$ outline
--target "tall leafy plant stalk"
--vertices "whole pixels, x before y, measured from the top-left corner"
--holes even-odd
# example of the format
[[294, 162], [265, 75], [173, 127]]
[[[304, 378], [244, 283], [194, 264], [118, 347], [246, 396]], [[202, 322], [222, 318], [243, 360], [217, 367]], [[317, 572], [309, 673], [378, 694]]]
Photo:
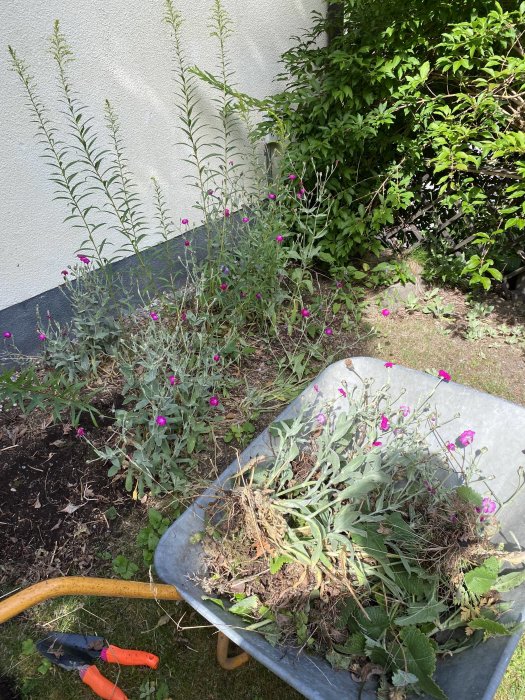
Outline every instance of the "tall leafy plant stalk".
[[99, 266], [104, 267], [106, 259], [104, 253], [107, 241], [98, 239], [98, 232], [102, 224], [94, 222], [94, 212], [91, 206], [85, 206], [82, 190], [82, 173], [75, 166], [75, 162], [70, 160], [70, 150], [58, 134], [57, 128], [48, 116], [48, 111], [37, 92], [34, 78], [30, 73], [27, 65], [17, 54], [13, 48], [9, 46], [12, 68], [21, 80], [27, 95], [29, 109], [37, 128], [37, 134], [44, 151], [43, 157], [50, 167], [52, 174], [51, 180], [56, 184], [56, 199], [65, 201], [71, 213], [65, 220], [72, 222], [73, 227], [84, 230], [88, 238], [81, 243], [81, 248], [89, 251], [95, 258]]

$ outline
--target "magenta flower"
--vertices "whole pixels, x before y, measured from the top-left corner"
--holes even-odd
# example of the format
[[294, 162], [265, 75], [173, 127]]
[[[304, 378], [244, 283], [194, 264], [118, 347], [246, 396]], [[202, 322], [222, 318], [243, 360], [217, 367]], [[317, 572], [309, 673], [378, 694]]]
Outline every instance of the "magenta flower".
[[259, 292], [258, 291], [255, 295], [255, 296], [257, 300], [261, 300], [262, 298], [262, 294]]
[[464, 448], [472, 443], [474, 438], [475, 432], [471, 430], [466, 430], [459, 436], [458, 441]]
[[278, 235], [277, 235], [275, 239], [277, 243], [282, 243], [282, 242], [284, 239], [284, 237], [280, 234]]
[[346, 391], [342, 388], [339, 388], [338, 391], [343, 397], [346, 397], [347, 395]]
[[190, 241], [189, 240], [185, 240], [184, 242], [184, 246], [187, 247], [191, 246], [190, 245]]
[[390, 424], [388, 417], [387, 417], [383, 414], [381, 417], [381, 421], [380, 426], [381, 430], [385, 432], [389, 430]]
[[315, 392], [318, 393], [319, 391], [319, 386], [316, 384], [315, 383], [313, 387]]
[[185, 311], [183, 311], [180, 316], [181, 321], [185, 322], [187, 319], [187, 315]]
[[159, 317], [157, 313], [155, 312], [150, 312], [150, 316], [153, 321], [158, 321], [159, 319]]
[[249, 217], [245, 216], [242, 218], [242, 222], [244, 223], [248, 223], [250, 221]]
[[156, 417], [155, 422], [161, 427], [166, 425], [167, 421], [167, 420], [164, 416], [160, 415]]
[[213, 407], [217, 407], [219, 404], [219, 398], [215, 395], [209, 398], [209, 405]]
[[69, 275], [69, 274], [68, 270], [62, 270], [61, 273], [61, 275], [65, 277]]
[[230, 210], [227, 208], [225, 208], [224, 211], [224, 217], [227, 218], [230, 216]]
[[451, 380], [451, 376], [444, 370], [439, 370], [438, 375], [439, 377], [443, 379], [443, 381], [448, 382]]
[[208, 195], [213, 195], [214, 191], [213, 189], [208, 189], [207, 192]]
[[333, 334], [333, 329], [330, 327], [328, 327], [324, 329], [324, 333], [328, 336], [332, 336]]
[[8, 331], [4, 331], [3, 333], [3, 337], [7, 339], [11, 338], [12, 337], [12, 333]]
[[389, 316], [391, 312], [388, 308], [385, 308], [381, 310], [381, 314], [385, 317], [387, 317]]
[[214, 361], [217, 362], [220, 360], [220, 353], [219, 355], [218, 353], [214, 355], [213, 358]]
[[303, 197], [303, 193], [302, 192], [298, 192], [296, 195], [296, 196], [300, 201]]
[[174, 386], [176, 382], [176, 376], [174, 375], [170, 375], [168, 378], [169, 382], [171, 386]]
[[317, 422], [321, 425], [325, 425], [327, 420], [326, 415], [322, 413], [319, 413], [316, 418]]
[[288, 179], [292, 181], [296, 179], [297, 179], [297, 175], [293, 173], [291, 173], [288, 175]]
[[372, 445], [376, 447], [378, 446], [382, 446], [382, 442], [377, 440], [372, 442]]
[[41, 341], [45, 341], [47, 338], [46, 334], [42, 332], [41, 331], [38, 335], [39, 340]]
[[488, 497], [484, 497], [482, 503], [482, 509], [484, 514], [488, 514], [488, 515], [492, 514], [496, 511], [497, 507], [497, 505], [495, 501]]
[[76, 431], [76, 436], [80, 438], [85, 436], [85, 429], [82, 427], [78, 427]]
[[345, 285], [344, 284], [342, 281], [337, 281], [336, 284], [336, 288], [340, 289], [341, 288]]
[[86, 264], [86, 265], [90, 263], [90, 258], [84, 255], [80, 255], [80, 253], [77, 257], [82, 263]]
[[449, 441], [446, 445], [447, 450], [451, 452], [455, 451], [456, 449], [456, 447], [454, 443], [450, 442]]
[[388, 362], [384, 363], [385, 368], [392, 368], [394, 365], [394, 363], [390, 361], [386, 361]]
[[234, 161], [233, 160], [229, 160], [228, 163], [231, 167], [232, 166], [234, 165]]
[[410, 407], [406, 405], [400, 405], [400, 409], [399, 409], [405, 418], [410, 414]]
[[224, 282], [220, 284], [220, 288], [222, 291], [226, 291], [228, 288], [228, 284]]
[[306, 189], [303, 187], [301, 187], [299, 191], [299, 194], [304, 195], [306, 193]]
[[310, 316], [310, 312], [307, 308], [303, 308], [301, 311], [301, 315], [303, 318], [307, 318]]
[[186, 218], [183, 218], [181, 221], [181, 222], [183, 225], [187, 225], [189, 222], [190, 221]]
[[273, 193], [269, 193], [268, 195], [268, 199], [272, 200], [272, 201], [276, 199], [276, 195]]

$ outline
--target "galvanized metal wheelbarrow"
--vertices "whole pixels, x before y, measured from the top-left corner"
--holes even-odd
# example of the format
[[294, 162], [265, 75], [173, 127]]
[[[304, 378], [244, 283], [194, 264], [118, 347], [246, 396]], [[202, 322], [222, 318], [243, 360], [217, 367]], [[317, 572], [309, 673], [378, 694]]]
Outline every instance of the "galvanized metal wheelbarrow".
[[[334, 670], [321, 658], [278, 646], [274, 648], [256, 632], [245, 630], [238, 617], [203, 599], [203, 593], [194, 580], [194, 574], [202, 571], [202, 548], [193, 535], [202, 530], [205, 510], [216, 493], [238, 469], [257, 456], [270, 453], [268, 430], [265, 430], [220, 477], [165, 533], [155, 552], [155, 568], [165, 585], [76, 577], [49, 580], [24, 590], [0, 603], [0, 623], [42, 600], [63, 595], [95, 595], [176, 600], [183, 599], [219, 630], [217, 649], [218, 663], [228, 671], [242, 665], [252, 656], [310, 700], [376, 700], [372, 682], [363, 688], [345, 671]], [[442, 382], [434, 393], [432, 404], [439, 413], [441, 422], [447, 421], [451, 436], [458, 435], [466, 428], [476, 431], [476, 444], [488, 448], [480, 458], [480, 465], [485, 476], [496, 475], [490, 486], [499, 499], [504, 500], [515, 491], [518, 481], [517, 467], [525, 464], [525, 408], [452, 382]], [[516, 634], [510, 637], [491, 639], [479, 646], [438, 662], [435, 678], [451, 700], [492, 700], [521, 635]], [[389, 381], [394, 394], [405, 390], [403, 401], [413, 405], [430, 394], [437, 381], [433, 376], [400, 366], [386, 368], [383, 361], [364, 357], [332, 364], [293, 402], [280, 415], [277, 420], [295, 417], [305, 403], [310, 403], [316, 394], [314, 384], [319, 396], [334, 399], [343, 380], [351, 386], [360, 382], [360, 378], [373, 378], [378, 387]], [[503, 511], [501, 522], [505, 542], [511, 550], [516, 548], [516, 541], [525, 542], [525, 509], [518, 498]], [[505, 596], [513, 601], [512, 618], [521, 620], [525, 613], [525, 584]], [[228, 655], [229, 639], [244, 651], [230, 659]]]

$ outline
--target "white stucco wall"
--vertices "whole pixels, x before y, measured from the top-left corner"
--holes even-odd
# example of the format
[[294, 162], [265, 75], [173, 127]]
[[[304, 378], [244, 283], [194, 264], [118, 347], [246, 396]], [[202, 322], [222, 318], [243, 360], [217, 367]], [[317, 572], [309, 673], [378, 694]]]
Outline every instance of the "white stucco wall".
[[[171, 53], [168, 29], [163, 22], [164, 0], [2, 0], [0, 6], [0, 310], [56, 286], [61, 282], [60, 271], [74, 260], [74, 254], [84, 236], [62, 220], [67, 215], [62, 202], [53, 201], [54, 189], [31, 123], [22, 86], [17, 76], [9, 70], [7, 44], [12, 45], [29, 64], [44, 102], [55, 111], [57, 94], [53, 60], [48, 52], [48, 42], [54, 20], [58, 18], [77, 58], [70, 69], [72, 81], [103, 131], [103, 102], [108, 97], [118, 111], [131, 168], [144, 199], [151, 201], [151, 177], [156, 176], [163, 186], [175, 219], [185, 215], [197, 224], [199, 214], [190, 210], [196, 194], [182, 178], [189, 171], [180, 161], [180, 152], [174, 144], [179, 140], [171, 74]], [[290, 37], [310, 25], [310, 11], [325, 9], [324, 0], [224, 0], [224, 5], [234, 22], [235, 30], [230, 46], [241, 89], [259, 98], [279, 88], [272, 81], [279, 69], [278, 58], [290, 45]], [[207, 24], [212, 0], [180, 0], [175, 3], [185, 17], [184, 44], [189, 62], [214, 71], [215, 46], [208, 36]]]

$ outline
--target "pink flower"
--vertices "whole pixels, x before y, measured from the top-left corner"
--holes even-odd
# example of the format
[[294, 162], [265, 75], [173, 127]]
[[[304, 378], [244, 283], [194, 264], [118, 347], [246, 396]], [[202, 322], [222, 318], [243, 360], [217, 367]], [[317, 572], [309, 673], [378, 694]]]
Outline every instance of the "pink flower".
[[389, 316], [391, 312], [388, 308], [385, 308], [381, 310], [381, 314], [385, 317], [387, 317]]
[[176, 376], [174, 375], [170, 375], [168, 378], [169, 382], [171, 386], [174, 386], [176, 382]]
[[234, 161], [233, 160], [229, 160], [228, 163], [231, 167], [232, 166], [234, 165]]
[[258, 291], [255, 295], [255, 296], [257, 300], [261, 300], [262, 298], [262, 294], [259, 292]]
[[85, 429], [82, 427], [78, 427], [76, 431], [76, 436], [80, 438], [85, 436]]
[[333, 334], [333, 329], [330, 327], [328, 327], [324, 329], [324, 333], [328, 336], [332, 336]]
[[268, 199], [272, 200], [272, 201], [276, 199], [276, 195], [273, 193], [269, 193], [268, 195]]
[[12, 333], [8, 331], [4, 331], [3, 333], [3, 337], [7, 339], [11, 338], [12, 337]]
[[207, 192], [208, 195], [213, 195], [214, 191], [213, 189], [208, 189]]
[[161, 427], [166, 425], [167, 421], [167, 420], [164, 416], [160, 415], [156, 417], [155, 422]]
[[336, 284], [336, 288], [340, 289], [341, 288], [345, 285], [344, 284], [342, 281], [337, 281]]
[[307, 308], [303, 308], [301, 311], [301, 315], [303, 318], [307, 318], [310, 316], [310, 312]]
[[497, 507], [497, 505], [495, 501], [488, 497], [484, 497], [482, 503], [482, 509], [484, 514], [492, 514], [496, 511]]
[[388, 431], [390, 426], [390, 423], [388, 418], [383, 414], [381, 417], [381, 420], [380, 427], [382, 431]]
[[297, 175], [293, 173], [291, 173], [288, 175], [288, 179], [292, 181], [296, 179], [297, 179]]
[[451, 380], [451, 376], [444, 370], [439, 370], [438, 375], [439, 377], [443, 379], [443, 381], [448, 382]]
[[451, 452], [455, 451], [456, 449], [456, 447], [454, 443], [450, 442], [449, 441], [446, 445], [447, 450]]
[[220, 288], [222, 291], [226, 291], [228, 288], [228, 284], [224, 282], [220, 284]]
[[475, 432], [471, 430], [466, 430], [459, 436], [458, 440], [462, 446], [466, 447], [472, 443], [474, 438]]
[[185, 240], [184, 242], [184, 246], [187, 247], [191, 246], [190, 245], [190, 241], [189, 240]]
[[277, 243], [282, 243], [282, 242], [284, 239], [284, 237], [280, 234], [278, 235], [277, 235], [275, 239]]
[[47, 336], [42, 332], [41, 331], [38, 335], [39, 340], [41, 341], [45, 341], [47, 338]]
[[77, 257], [82, 263], [86, 264], [86, 265], [90, 263], [90, 258], [86, 257], [88, 256], [78, 254]]
[[249, 217], [245, 216], [241, 218], [243, 223], [248, 223], [250, 221]]
[[392, 368], [394, 365], [394, 363], [390, 361], [388, 361], [383, 365], [387, 368]]
[[382, 442], [377, 440], [372, 442], [372, 445], [376, 447], [378, 446], [382, 446]]
[[342, 388], [339, 388], [338, 391], [343, 397], [346, 397], [347, 395], [346, 391]]
[[68, 270], [62, 270], [61, 273], [61, 275], [65, 277], [69, 275], [69, 274]]
[[150, 312], [150, 316], [153, 321], [158, 321], [159, 319], [159, 317], [157, 313], [155, 312]]
[[296, 196], [300, 201], [303, 197], [303, 193], [302, 192], [298, 192], [296, 195]]
[[224, 211], [224, 217], [227, 218], [230, 216], [230, 210], [227, 208], [225, 208]]
[[300, 194], [302, 195], [306, 193], [306, 189], [303, 187], [301, 187], [299, 191]]
[[321, 425], [325, 425], [326, 423], [326, 415], [322, 413], [319, 413], [316, 418], [317, 422]]
[[213, 407], [217, 407], [219, 404], [219, 398], [215, 395], [209, 398], [209, 405]]
[[314, 384], [313, 387], [314, 390], [317, 394], [319, 391], [319, 386], [316, 384]]
[[187, 225], [189, 222], [190, 221], [186, 218], [183, 218], [181, 221], [181, 222], [183, 225]]
[[404, 417], [408, 417], [408, 416], [410, 413], [410, 407], [406, 405], [400, 405], [400, 410]]
[[219, 355], [218, 353], [214, 355], [213, 358], [214, 361], [217, 362], [220, 360], [220, 353]]
[[187, 319], [187, 315], [185, 311], [183, 311], [180, 316], [181, 321], [185, 322]]

